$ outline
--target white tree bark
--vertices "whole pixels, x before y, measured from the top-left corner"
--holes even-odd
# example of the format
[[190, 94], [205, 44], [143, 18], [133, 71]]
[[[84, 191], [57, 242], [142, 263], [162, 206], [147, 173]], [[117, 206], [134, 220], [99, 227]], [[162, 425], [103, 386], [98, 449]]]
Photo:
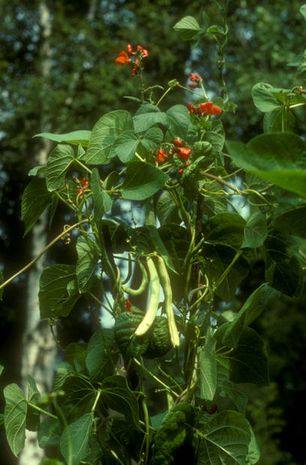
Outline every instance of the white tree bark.
[[[32, 376], [36, 381], [39, 391], [43, 393], [50, 389], [52, 383], [56, 356], [57, 352], [56, 343], [47, 321], [40, 321], [38, 296], [40, 275], [44, 266], [45, 258], [43, 255], [30, 271], [28, 275], [26, 303], [25, 306], [26, 314], [23, 338], [23, 345], [21, 365], [21, 375], [23, 387], [25, 388], [28, 376]], [[49, 76], [51, 64], [51, 51], [49, 41], [51, 33], [51, 17], [50, 12], [44, 0], [42, 0], [39, 6], [39, 14], [40, 26], [42, 30], [43, 40], [41, 50], [41, 74], [43, 82], [47, 82]], [[44, 451], [39, 447], [36, 433], [27, 431], [25, 446], [19, 458], [19, 465], [39, 465], [44, 455]], [[32, 258], [36, 256], [42, 248], [46, 245], [47, 239], [47, 214], [43, 214], [32, 230], [32, 248], [31, 252]], [[37, 164], [45, 164], [50, 147], [49, 141], [44, 141], [35, 157]], [[41, 130], [47, 130], [48, 122], [44, 111], [43, 104], [41, 104]], [[41, 93], [44, 94], [44, 85]]]

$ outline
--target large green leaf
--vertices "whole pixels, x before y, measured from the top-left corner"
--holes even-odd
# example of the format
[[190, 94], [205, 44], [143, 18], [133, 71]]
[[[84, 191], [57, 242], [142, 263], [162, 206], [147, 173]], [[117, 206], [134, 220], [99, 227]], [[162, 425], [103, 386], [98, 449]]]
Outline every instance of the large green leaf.
[[86, 456], [88, 448], [88, 443], [92, 428], [93, 424], [93, 412], [84, 415], [72, 423], [67, 426], [64, 430], [60, 440], [60, 449], [67, 463], [71, 465], [79, 465], [81, 460]]
[[147, 152], [151, 152], [157, 149], [162, 141], [164, 136], [162, 130], [158, 127], [150, 127], [144, 134], [141, 138], [140, 140], [141, 146]]
[[143, 104], [133, 118], [134, 128], [136, 133], [141, 133], [145, 132], [153, 126], [160, 124], [167, 127], [168, 122], [167, 115], [163, 112], [160, 111], [158, 107], [150, 104]]
[[[75, 267], [71, 265], [65, 265], [57, 264], [46, 267], [43, 271], [40, 278], [40, 282], [39, 301], [41, 318], [55, 318], [61, 316], [66, 316], [68, 315], [78, 299], [80, 295], [77, 289], [77, 284], [76, 280]], [[71, 283], [75, 284], [72, 288], [67, 286]]]
[[216, 348], [216, 341], [213, 337], [212, 333], [210, 331], [206, 337], [205, 345], [199, 350], [198, 358], [199, 364], [199, 375], [200, 393], [200, 397], [205, 400], [212, 401], [215, 395], [217, 384], [217, 364], [215, 348]]
[[105, 328], [101, 328], [94, 333], [90, 340], [88, 344], [86, 359], [86, 363], [87, 369], [89, 373], [92, 378], [102, 378], [103, 374], [105, 378], [105, 370], [109, 364], [112, 360], [112, 352], [114, 341], [114, 336], [113, 329]]
[[93, 200], [94, 212], [95, 220], [98, 221], [102, 219], [103, 215], [111, 209], [112, 205], [112, 200], [108, 193], [104, 190], [101, 184], [100, 180], [100, 176], [98, 171], [95, 167], [92, 172], [91, 181], [91, 188]]
[[168, 109], [166, 113], [168, 121], [168, 129], [170, 133], [173, 137], [180, 137], [183, 139], [185, 139], [187, 135], [189, 124], [190, 126], [190, 116], [186, 106], [184, 105], [177, 104]]
[[229, 300], [233, 298], [236, 290], [242, 280], [247, 276], [249, 269], [248, 262], [241, 256], [237, 257], [237, 252], [232, 248], [221, 244], [211, 245], [207, 244], [203, 249], [203, 255], [206, 261], [205, 265], [205, 272], [209, 278], [212, 284], [216, 287], [215, 291], [219, 297], [225, 300]]
[[220, 213], [210, 218], [208, 222], [205, 225], [205, 237], [208, 242], [212, 242], [215, 244], [221, 244], [228, 245], [234, 248], [239, 248], [242, 243], [245, 223], [245, 220], [241, 216], [236, 213]]
[[264, 342], [257, 332], [251, 328], [246, 328], [241, 335], [238, 344], [234, 350], [230, 353], [228, 357], [230, 361], [230, 380], [236, 383], [251, 383], [265, 385], [269, 382], [268, 364], [267, 355]]
[[262, 112], [269, 112], [279, 108], [281, 106], [281, 102], [279, 100], [274, 94], [282, 89], [276, 89], [271, 84], [261, 82], [254, 85], [252, 89], [252, 95], [255, 106]]
[[70, 166], [74, 160], [74, 152], [72, 146], [62, 144], [58, 144], [51, 152], [48, 158], [46, 174], [47, 180], [47, 187], [49, 191], [53, 191], [59, 189], [64, 186], [66, 173]]
[[49, 133], [47, 132], [38, 134], [33, 137], [40, 137], [56, 142], [60, 143], [65, 142], [71, 144], [78, 145], [80, 144], [85, 146], [88, 144], [89, 138], [90, 140], [91, 131], [85, 130], [76, 130], [78, 131], [74, 131], [67, 133], [63, 134], [59, 134]]
[[39, 446], [42, 448], [53, 446], [58, 446], [60, 438], [61, 432], [61, 425], [59, 419], [47, 417], [40, 424], [38, 432], [38, 438]]
[[46, 184], [46, 180], [42, 178], [33, 178], [24, 191], [22, 196], [21, 207], [21, 215], [23, 220], [25, 224], [25, 235], [29, 232], [42, 214], [46, 208], [50, 206], [52, 202], [52, 195], [47, 189]]
[[239, 142], [227, 142], [226, 145], [230, 156], [234, 164], [252, 174], [292, 192], [294, 192], [306, 198], [306, 163], [305, 159], [306, 149], [306, 144], [301, 138], [294, 134], [290, 133], [275, 133], [261, 135], [254, 138], [247, 145]]
[[133, 159], [139, 143], [139, 138], [135, 134], [133, 130], [127, 130], [120, 134], [116, 140], [112, 148], [111, 153], [112, 155], [116, 155], [123, 163], [127, 163]]
[[256, 248], [262, 246], [266, 239], [268, 234], [267, 223], [265, 216], [261, 211], [256, 211], [249, 217], [245, 226], [244, 231], [244, 239], [242, 245], [243, 248]]
[[185, 16], [173, 26], [173, 28], [179, 35], [182, 40], [192, 40], [197, 35], [200, 30], [200, 26], [195, 18], [191, 16]]
[[140, 429], [139, 420], [138, 403], [133, 391], [131, 391], [127, 384], [126, 378], [122, 376], [118, 375], [114, 375], [106, 378], [103, 381], [101, 390], [102, 390], [101, 398], [104, 405], [124, 415], [126, 419], [126, 421], [131, 422], [136, 429]]
[[306, 4], [303, 4], [300, 8], [300, 12], [306, 21]]
[[215, 415], [200, 429], [195, 432], [199, 440], [198, 455], [198, 465], [245, 465], [248, 452], [249, 444], [251, 440], [251, 433], [249, 425], [246, 419], [241, 413], [228, 410]]
[[[248, 298], [233, 321], [225, 324], [226, 329], [223, 335], [222, 343], [227, 345], [229, 347], [236, 347], [243, 331], [260, 316], [262, 312], [271, 308], [279, 294], [276, 290], [270, 287], [267, 283], [264, 283], [256, 289]], [[219, 331], [223, 332], [221, 326]]]
[[275, 228], [283, 233], [286, 233], [291, 235], [295, 235], [306, 239], [306, 206], [302, 205], [288, 211], [276, 217], [273, 222], [273, 225]]
[[119, 136], [127, 130], [133, 130], [133, 123], [132, 118], [129, 112], [125, 110], [115, 110], [102, 116], [94, 126], [91, 135], [87, 151], [82, 157], [83, 161], [89, 164], [105, 164], [115, 155], [110, 153], [114, 144]]
[[17, 456], [24, 446], [25, 440], [25, 435], [27, 411], [27, 401], [22, 391], [17, 384], [13, 383], [4, 388], [5, 407], [4, 414], [4, 423], [7, 439], [10, 447], [14, 455]]
[[81, 292], [85, 292], [91, 279], [94, 276], [99, 258], [99, 253], [95, 241], [94, 241], [88, 237], [86, 238], [80, 236], [77, 241], [76, 247], [78, 258], [76, 266], [76, 273], [79, 291]]
[[130, 200], [144, 200], [152, 196], [162, 188], [169, 177], [159, 169], [152, 165], [142, 162], [135, 161], [128, 164], [124, 182], [122, 186], [122, 198]]

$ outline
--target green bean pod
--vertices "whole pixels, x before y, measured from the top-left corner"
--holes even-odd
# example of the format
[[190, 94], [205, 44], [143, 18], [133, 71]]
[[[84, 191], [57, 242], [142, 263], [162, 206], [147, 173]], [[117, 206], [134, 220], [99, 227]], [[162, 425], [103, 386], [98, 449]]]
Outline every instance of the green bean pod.
[[157, 312], [159, 304], [160, 290], [160, 283], [159, 276], [156, 269], [153, 261], [151, 257], [147, 257], [147, 265], [149, 276], [149, 297], [146, 308], [146, 313], [143, 319], [137, 328], [136, 327], [135, 336], [141, 336], [145, 334], [149, 330], [153, 323], [155, 319]]
[[173, 301], [171, 284], [168, 272], [166, 266], [161, 256], [157, 256], [158, 268], [160, 279], [164, 294], [164, 303], [168, 322], [170, 337], [173, 347], [178, 347], [180, 342], [179, 339], [179, 335], [175, 319], [173, 308]]
[[138, 263], [140, 267], [142, 275], [142, 280], [140, 284], [138, 289], [133, 289], [129, 287], [125, 286], [122, 286], [122, 288], [124, 292], [134, 296], [140, 295], [146, 290], [148, 283], [148, 275], [145, 266], [140, 262], [142, 261], [138, 260]]

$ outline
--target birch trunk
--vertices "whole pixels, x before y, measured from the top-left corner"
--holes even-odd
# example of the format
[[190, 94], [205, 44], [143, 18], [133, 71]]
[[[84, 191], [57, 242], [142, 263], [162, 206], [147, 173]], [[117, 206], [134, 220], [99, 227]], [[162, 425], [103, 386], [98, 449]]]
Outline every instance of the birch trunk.
[[[26, 302], [26, 314], [23, 341], [21, 367], [21, 375], [23, 387], [25, 386], [28, 376], [32, 376], [36, 382], [39, 390], [42, 394], [51, 387], [52, 383], [55, 361], [57, 352], [56, 343], [47, 321], [40, 321], [38, 296], [39, 288], [39, 278], [45, 262], [45, 257], [43, 256], [30, 271], [28, 275]], [[51, 14], [46, 4], [43, 0], [39, 6], [39, 19], [43, 37], [41, 49], [41, 73], [43, 84], [48, 81], [51, 63], [50, 60], [51, 53], [49, 41], [51, 33]], [[20, 456], [19, 461], [19, 465], [39, 465], [44, 455], [44, 451], [39, 447], [36, 432], [27, 431], [25, 446]], [[34, 227], [32, 231], [32, 248], [31, 252], [32, 258], [36, 256], [41, 249], [46, 245], [47, 239], [47, 214], [43, 214], [39, 221]], [[36, 164], [45, 164], [47, 160], [47, 156], [50, 149], [50, 143], [44, 140], [35, 158]], [[41, 120], [40, 124], [42, 132], [48, 130], [48, 124], [47, 109], [44, 109], [43, 100], [43, 95], [46, 90], [45, 85], [43, 85], [41, 99]]]

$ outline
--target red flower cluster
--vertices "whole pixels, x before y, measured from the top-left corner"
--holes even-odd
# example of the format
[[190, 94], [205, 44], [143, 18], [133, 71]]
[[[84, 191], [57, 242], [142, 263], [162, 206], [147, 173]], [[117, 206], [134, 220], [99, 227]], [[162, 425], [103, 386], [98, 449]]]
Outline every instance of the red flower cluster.
[[126, 299], [124, 303], [124, 307], [128, 310], [127, 311], [131, 312], [132, 310], [132, 304], [130, 300], [128, 299]]
[[131, 73], [134, 77], [138, 72], [142, 58], [146, 58], [150, 55], [149, 54], [148, 50], [139, 45], [136, 46], [136, 50], [133, 50], [132, 44], [128, 44], [126, 50], [120, 51], [118, 55], [115, 59], [115, 63], [119, 65], [125, 65], [130, 63], [134, 64], [133, 65]]
[[163, 148], [159, 148], [156, 154], [156, 160], [159, 165], [165, 163], [167, 160], [169, 156], [169, 153], [164, 150]]
[[192, 81], [189, 85], [190, 88], [198, 88], [202, 79], [202, 78], [199, 74], [195, 73], [190, 73], [189, 77], [190, 81]]
[[79, 182], [79, 186], [77, 190], [77, 194], [79, 197], [79, 195], [81, 196], [85, 193], [83, 192], [89, 188], [89, 181], [84, 177], [83, 176]]
[[211, 116], [214, 115], [219, 115], [221, 114], [223, 110], [218, 106], [213, 104], [213, 102], [209, 101], [208, 102], [204, 102], [199, 105], [197, 108], [194, 104], [190, 103], [186, 104], [190, 114], [207, 115]]

